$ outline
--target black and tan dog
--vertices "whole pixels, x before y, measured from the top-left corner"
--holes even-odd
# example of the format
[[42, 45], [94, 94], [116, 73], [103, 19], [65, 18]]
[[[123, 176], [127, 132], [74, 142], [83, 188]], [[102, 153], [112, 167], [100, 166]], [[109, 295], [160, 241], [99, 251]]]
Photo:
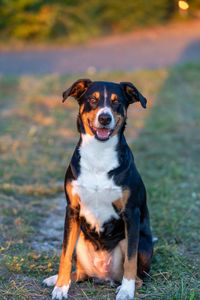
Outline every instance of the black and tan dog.
[[[151, 259], [153, 251], [152, 238], [149, 221], [149, 215], [146, 200], [146, 191], [142, 180], [136, 168], [132, 153], [125, 140], [124, 133], [128, 105], [138, 100], [145, 109], [146, 100], [132, 83], [124, 82], [118, 84], [110, 82], [93, 82], [88, 79], [79, 79], [68, 90], [63, 93], [63, 102], [70, 96], [74, 97], [79, 103], [79, 113], [77, 121], [80, 138], [65, 176], [65, 187], [67, 203], [63, 247], [58, 275], [48, 278], [43, 282], [48, 286], [55, 285], [52, 295], [52, 299], [67, 299], [71, 280], [82, 281], [89, 277], [121, 283], [117, 291], [116, 300], [133, 299], [137, 280], [143, 279], [150, 269]], [[77, 270], [71, 274], [72, 259], [73, 259]]]

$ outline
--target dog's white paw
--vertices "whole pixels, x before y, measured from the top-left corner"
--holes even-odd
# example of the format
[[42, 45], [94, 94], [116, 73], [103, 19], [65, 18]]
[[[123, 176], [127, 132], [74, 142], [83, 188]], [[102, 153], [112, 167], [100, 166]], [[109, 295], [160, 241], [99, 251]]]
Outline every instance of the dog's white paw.
[[58, 300], [62, 300], [63, 298], [66, 299], [68, 298], [68, 294], [69, 286], [68, 284], [67, 286], [57, 287], [58, 286], [54, 287], [54, 289], [52, 293], [52, 299]]
[[59, 275], [56, 275], [49, 277], [44, 280], [43, 281], [43, 285], [48, 286], [54, 286], [56, 283], [58, 276]]
[[125, 278], [123, 278], [122, 283], [122, 285], [117, 288], [116, 293], [117, 293], [116, 300], [130, 300], [134, 299], [135, 285], [135, 280], [129, 280]]
[[118, 294], [117, 292], [116, 300], [130, 300], [134, 299], [134, 295], [132, 295], [132, 292], [130, 295], [129, 291], [123, 288], [120, 288]]

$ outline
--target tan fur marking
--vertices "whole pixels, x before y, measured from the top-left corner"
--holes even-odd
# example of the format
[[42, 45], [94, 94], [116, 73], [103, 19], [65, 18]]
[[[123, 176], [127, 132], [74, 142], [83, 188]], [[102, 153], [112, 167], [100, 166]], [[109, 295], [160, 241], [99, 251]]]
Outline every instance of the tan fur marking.
[[129, 280], [133, 280], [133, 279], [135, 280], [136, 279], [137, 271], [137, 255], [134, 255], [129, 261], [127, 255], [125, 255], [124, 270], [124, 277]]
[[84, 108], [84, 104], [83, 103], [80, 107], [80, 112], [79, 110], [80, 116], [83, 112]]
[[[71, 265], [72, 257], [75, 246], [78, 236], [80, 229], [80, 223], [77, 219], [76, 216], [72, 216], [69, 221], [70, 222], [69, 226], [70, 230], [66, 247], [66, 249], [65, 250], [63, 246], [61, 257], [59, 269], [58, 280], [57, 278], [56, 286], [65, 286], [69, 285], [70, 281]], [[72, 188], [71, 184], [67, 184], [66, 188], [68, 195], [70, 199], [71, 206], [74, 208], [77, 208], [79, 203], [79, 198], [77, 194], [73, 195], [72, 194]]]
[[82, 113], [81, 117], [83, 122], [86, 133], [87, 134], [89, 134], [93, 136], [94, 135], [91, 129], [90, 128], [88, 121], [89, 119], [92, 125], [93, 124], [95, 119], [96, 115], [98, 112], [100, 108], [98, 108], [94, 110], [89, 111], [91, 112], [86, 112]]
[[78, 207], [80, 201], [80, 199], [78, 195], [79, 194], [73, 194], [72, 191], [73, 187], [72, 187], [71, 183], [67, 183], [66, 188], [67, 193], [70, 199], [70, 201], [71, 207], [75, 208], [79, 208]]
[[[128, 269], [124, 262], [125, 262], [125, 259], [127, 251], [127, 245], [126, 247], [127, 243], [125, 238], [124, 240], [120, 241], [116, 248], [119, 247], [121, 252], [122, 258], [121, 257], [122, 262], [121, 263], [125, 265], [123, 266], [122, 264], [121, 269], [121, 273], [122, 271], [121, 277], [119, 281], [123, 280], [122, 279], [123, 274], [125, 276], [124, 268], [125, 269], [126, 267], [127, 271], [131, 271], [132, 270], [128, 270]], [[143, 282], [138, 276], [136, 276], [135, 283], [137, 289], [141, 287]], [[112, 278], [115, 279], [115, 278], [116, 277]], [[126, 262], [127, 264], [127, 261]], [[116, 270], [115, 271], [116, 273]]]
[[124, 246], [125, 246], [125, 252], [124, 269], [124, 278], [128, 279], [129, 280], [135, 280], [137, 275], [137, 257], [138, 255], [137, 250], [134, 256], [132, 256], [129, 260], [127, 253], [128, 255], [128, 242], [127, 229], [125, 225], [125, 238], [126, 242]]
[[95, 92], [91, 95], [98, 100], [100, 99], [100, 92]]
[[111, 101], [117, 100], [117, 98], [118, 98], [116, 94], [112, 94], [111, 97]]
[[130, 190], [128, 189], [124, 189], [122, 193], [122, 197], [113, 202], [114, 206], [119, 210], [122, 212], [122, 210], [123, 212], [125, 208], [129, 197], [130, 195]]

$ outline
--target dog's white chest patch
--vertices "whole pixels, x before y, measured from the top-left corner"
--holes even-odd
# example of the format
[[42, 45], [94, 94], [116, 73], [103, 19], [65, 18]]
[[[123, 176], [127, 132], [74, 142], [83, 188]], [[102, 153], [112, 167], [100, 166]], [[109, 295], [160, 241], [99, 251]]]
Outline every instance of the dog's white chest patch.
[[98, 232], [102, 230], [102, 225], [112, 217], [119, 218], [111, 203], [118, 199], [122, 196], [122, 189], [114, 183], [113, 179], [108, 177], [108, 172], [113, 169], [119, 166], [117, 155], [115, 148], [117, 143], [117, 137], [115, 136], [105, 142], [101, 142], [97, 140], [92, 136], [88, 135], [84, 135], [80, 149], [80, 153], [81, 157], [80, 162], [81, 173], [77, 180], [73, 181], [73, 194], [78, 194], [80, 198], [80, 216], [84, 216], [89, 224]]

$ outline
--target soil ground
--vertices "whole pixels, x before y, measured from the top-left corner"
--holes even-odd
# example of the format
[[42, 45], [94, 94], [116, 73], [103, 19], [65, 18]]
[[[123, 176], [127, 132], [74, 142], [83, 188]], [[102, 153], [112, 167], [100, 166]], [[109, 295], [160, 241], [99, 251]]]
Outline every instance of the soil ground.
[[164, 67], [191, 61], [200, 58], [200, 19], [179, 23], [173, 23], [168, 25], [151, 28], [136, 30], [135, 32], [112, 37], [101, 38], [86, 45], [72, 46], [65, 47], [49, 45], [45, 47], [28, 47], [14, 51], [12, 49], [0, 51], [0, 75], [6, 75], [10, 76], [15, 75], [35, 74], [36, 75], [56, 73], [61, 74], [84, 73], [92, 74], [99, 71], [122, 70], [130, 71], [145, 68], [157, 68]]

